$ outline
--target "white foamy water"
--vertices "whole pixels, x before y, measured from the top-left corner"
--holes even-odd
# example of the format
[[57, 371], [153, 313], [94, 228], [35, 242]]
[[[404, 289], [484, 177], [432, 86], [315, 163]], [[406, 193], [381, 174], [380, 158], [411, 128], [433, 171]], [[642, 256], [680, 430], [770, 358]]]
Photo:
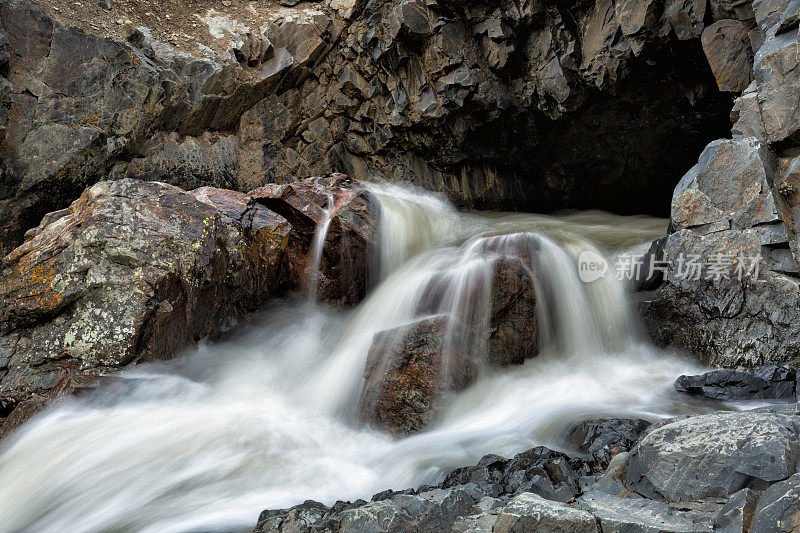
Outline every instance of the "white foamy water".
[[[74, 399], [37, 417], [0, 445], [0, 532], [129, 531], [161, 532], [252, 530], [261, 509], [291, 506], [310, 498], [330, 504], [339, 499], [368, 498], [377, 491], [434, 482], [451, 468], [475, 463], [484, 453], [510, 455], [540, 444], [559, 448], [570, 423], [599, 416], [637, 416], [651, 419], [705, 409], [671, 392], [676, 376], [701, 371], [691, 363], [659, 352], [641, 339], [623, 286], [611, 277], [587, 285], [578, 280], [575, 258], [584, 249], [609, 254], [639, 245], [663, 233], [666, 221], [587, 212], [561, 216], [460, 214], [436, 195], [401, 186], [372, 186], [382, 203], [382, 280], [358, 308], [344, 312], [304, 304], [304, 300], [270, 306], [228, 341], [207, 345], [173, 362], [144, 365], [125, 374], [124, 386], [93, 399]], [[444, 288], [436, 311], [450, 315], [469, 307], [480, 324], [494, 260], [504, 256], [527, 260], [537, 291], [541, 353], [521, 366], [502, 369], [483, 367], [477, 383], [456, 395], [434, 427], [419, 435], [397, 440], [357, 424], [365, 357], [376, 332], [414, 321], [434, 279]], [[469, 342], [480, 351], [484, 342], [479, 331]]]

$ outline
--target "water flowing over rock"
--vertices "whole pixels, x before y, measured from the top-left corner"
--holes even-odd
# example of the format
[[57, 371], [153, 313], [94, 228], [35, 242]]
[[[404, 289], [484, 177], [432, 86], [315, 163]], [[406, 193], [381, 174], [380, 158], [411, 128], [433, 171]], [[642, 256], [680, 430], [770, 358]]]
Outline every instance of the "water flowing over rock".
[[441, 268], [435, 268], [427, 282], [416, 288], [422, 289], [415, 304], [417, 314], [433, 313], [433, 317], [424, 317], [406, 325], [376, 334], [368, 355], [364, 373], [365, 383], [362, 397], [361, 421], [397, 435], [419, 432], [434, 422], [452, 392], [464, 389], [473, 383], [486, 367], [519, 364], [539, 353], [536, 332], [536, 297], [534, 282], [532, 250], [528, 249], [528, 236], [502, 235], [481, 238], [465, 245], [461, 256]]
[[[30, 406], [100, 379], [101, 375], [146, 360], [169, 358], [202, 338], [231, 327], [246, 311], [255, 309], [277, 290], [285, 273], [283, 263], [291, 227], [285, 219], [237, 192], [203, 187], [189, 193], [162, 183], [125, 180], [99, 183], [86, 191], [69, 209], [50, 214], [28, 236], [28, 240], [5, 259], [0, 294], [0, 403], [5, 417], [17, 408], [28, 413]], [[13, 429], [6, 423], [3, 433]]]
[[[433, 421], [441, 408], [446, 392], [464, 387], [474, 379], [477, 369], [475, 365], [462, 364], [460, 357], [448, 358], [447, 347], [447, 317], [438, 317], [423, 320], [408, 326], [380, 333], [376, 336], [368, 356], [364, 373], [366, 381], [363, 399], [362, 421], [371, 425], [384, 428], [395, 434], [401, 435], [421, 431]], [[457, 363], [459, 368], [446, 368], [447, 363]]]
[[322, 253], [317, 273], [310, 273], [318, 285], [318, 296], [323, 301], [353, 306], [363, 300], [371, 284], [379, 274], [378, 225], [380, 207], [377, 201], [367, 190], [352, 186], [347, 176], [335, 174], [319, 178], [312, 178], [286, 185], [268, 185], [249, 192], [249, 196], [287, 219], [293, 227], [289, 244], [289, 258], [292, 285], [299, 290], [306, 282], [303, 276], [314, 266], [309, 263], [309, 251], [317, 229], [331, 220], [322, 242]]
[[538, 353], [536, 322], [536, 296], [532, 272], [525, 265], [521, 259], [500, 258], [495, 264], [491, 291], [492, 303], [490, 328], [491, 332], [488, 342], [488, 361], [490, 365], [503, 366], [514, 364], [523, 364], [526, 359], [533, 357]]

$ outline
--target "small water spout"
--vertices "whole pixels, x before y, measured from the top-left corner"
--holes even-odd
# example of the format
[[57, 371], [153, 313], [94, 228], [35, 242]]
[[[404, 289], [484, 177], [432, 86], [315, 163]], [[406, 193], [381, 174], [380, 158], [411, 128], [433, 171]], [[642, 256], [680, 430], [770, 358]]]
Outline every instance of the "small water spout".
[[317, 300], [320, 267], [323, 253], [324, 246], [332, 219], [335, 202], [333, 194], [327, 194], [328, 201], [324, 221], [317, 226], [311, 248], [310, 261], [306, 271], [307, 281], [307, 298], [310, 305], [314, 305]]

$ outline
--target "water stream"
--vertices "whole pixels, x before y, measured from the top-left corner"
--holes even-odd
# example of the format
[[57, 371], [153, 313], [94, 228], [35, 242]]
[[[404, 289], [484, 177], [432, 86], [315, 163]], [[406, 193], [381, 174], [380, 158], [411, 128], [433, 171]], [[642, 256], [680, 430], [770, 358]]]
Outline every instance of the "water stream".
[[[538, 444], [559, 448], [570, 424], [590, 417], [633, 416], [653, 419], [711, 408], [674, 394], [671, 384], [678, 375], [700, 371], [693, 363], [657, 351], [643, 340], [629, 305], [625, 287], [611, 275], [589, 285], [577, 279], [576, 256], [587, 249], [607, 256], [645, 243], [664, 232], [665, 220], [587, 212], [558, 216], [459, 213], [435, 194], [393, 185], [374, 185], [373, 192], [382, 200], [381, 281], [362, 304], [348, 312], [304, 304], [305, 298], [274, 303], [224, 343], [208, 344], [171, 362], [146, 364], [125, 374], [124, 385], [95, 398], [73, 399], [39, 416], [0, 445], [0, 532], [126, 531], [171, 532], [252, 529], [261, 509], [291, 506], [310, 498], [330, 504], [339, 499], [368, 498], [377, 491], [434, 482], [451, 468], [475, 463], [486, 452], [509, 456]], [[434, 279], [445, 288], [435, 310], [453, 315], [471, 306], [481, 321], [493, 260], [508, 255], [529, 260], [538, 293], [537, 320], [542, 333], [540, 354], [519, 367], [504, 368], [483, 367], [478, 382], [455, 396], [433, 429], [399, 440], [358, 425], [358, 409], [366, 354], [376, 332], [408, 323], [418, 316]], [[482, 351], [484, 340], [477, 337], [470, 349]]]

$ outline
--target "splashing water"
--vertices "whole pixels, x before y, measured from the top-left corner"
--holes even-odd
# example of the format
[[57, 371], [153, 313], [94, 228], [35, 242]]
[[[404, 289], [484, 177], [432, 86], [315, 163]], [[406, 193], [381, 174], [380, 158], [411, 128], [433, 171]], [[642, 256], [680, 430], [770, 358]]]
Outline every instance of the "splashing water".
[[[394, 185], [369, 186], [381, 202], [382, 280], [363, 303], [349, 313], [308, 305], [273, 304], [231, 340], [203, 347], [174, 362], [147, 364], [124, 374], [124, 387], [91, 399], [73, 399], [37, 417], [0, 445], [0, 532], [123, 531], [167, 532], [251, 529], [261, 509], [287, 507], [312, 498], [329, 504], [338, 499], [367, 498], [376, 491], [434, 482], [450, 469], [475, 462], [485, 453], [510, 455], [539, 444], [560, 448], [568, 425], [587, 418], [605, 416], [662, 417], [709, 408], [673, 394], [671, 384], [678, 375], [700, 371], [692, 363], [657, 352], [640, 338], [623, 286], [611, 276], [586, 285], [578, 279], [575, 258], [583, 250], [609, 254], [641, 244], [663, 233], [665, 221], [587, 212], [561, 216], [463, 214], [432, 193]], [[477, 383], [455, 396], [434, 427], [422, 434], [397, 440], [356, 424], [366, 356], [376, 332], [412, 322], [430, 302], [432, 281], [442, 287], [436, 310], [454, 316], [467, 310], [478, 322], [484, 321], [493, 266], [500, 256], [524, 259], [536, 285], [540, 354], [518, 368], [484, 368]], [[483, 350], [482, 328], [475, 340], [456, 339]]]

